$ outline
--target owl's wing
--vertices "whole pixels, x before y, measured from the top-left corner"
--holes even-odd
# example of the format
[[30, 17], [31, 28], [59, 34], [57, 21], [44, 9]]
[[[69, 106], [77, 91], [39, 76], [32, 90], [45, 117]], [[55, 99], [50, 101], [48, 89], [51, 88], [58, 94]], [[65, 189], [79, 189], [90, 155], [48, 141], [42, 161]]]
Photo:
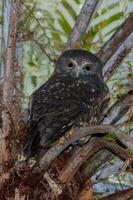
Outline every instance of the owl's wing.
[[70, 80], [69, 81], [58, 77], [52, 77], [47, 83], [43, 85], [36, 91], [33, 94], [30, 101], [30, 108], [29, 131], [29, 138], [26, 146], [24, 150], [24, 153], [29, 157], [35, 153], [38, 146], [47, 147], [48, 147], [59, 138], [62, 134], [68, 130], [73, 126], [76, 126], [80, 121], [82, 117], [82, 115], [85, 111], [85, 107], [80, 99], [76, 98], [73, 97], [71, 93], [73, 89], [67, 85], [71, 85]]

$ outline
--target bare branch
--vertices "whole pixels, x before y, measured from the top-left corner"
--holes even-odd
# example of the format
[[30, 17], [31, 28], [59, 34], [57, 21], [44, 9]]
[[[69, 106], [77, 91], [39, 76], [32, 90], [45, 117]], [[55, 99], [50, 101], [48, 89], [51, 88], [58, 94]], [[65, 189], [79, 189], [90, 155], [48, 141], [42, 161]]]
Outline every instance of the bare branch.
[[133, 31], [133, 14], [131, 14], [124, 22], [120, 27], [113, 35], [105, 44], [97, 55], [98, 55], [98, 58], [99, 56], [103, 64], [104, 65], [115, 52], [118, 48], [128, 37]]
[[66, 46], [66, 49], [70, 48], [72, 45], [72, 44], [76, 43], [80, 43], [80, 42], [86, 31], [86, 30], [88, 27], [94, 13], [95, 13], [99, 0], [86, 0], [82, 8], [75, 24], [71, 34], [69, 38], [68, 39]]
[[80, 172], [81, 172], [81, 174], [83, 181], [87, 180], [93, 176], [96, 172], [99, 167], [108, 160], [110, 160], [113, 156], [113, 154], [108, 150], [106, 149], [102, 149], [100, 150], [96, 153], [84, 163], [83, 167]]
[[119, 67], [119, 66], [128, 53], [129, 53], [133, 46], [133, 31], [126, 39], [118, 48], [117, 50], [113, 55], [106, 63], [103, 68], [103, 72], [104, 80], [106, 81], [111, 75], [114, 70]]
[[124, 96], [123, 96], [116, 101], [116, 102], [107, 112], [101, 123], [104, 124], [109, 124], [107, 125], [111, 124], [116, 125], [120, 124], [119, 125], [129, 120], [131, 116], [129, 114], [131, 107], [133, 103], [133, 95], [129, 94], [128, 94]]
[[[76, 143], [74, 142], [79, 141], [79, 138], [84, 137], [91, 134], [91, 135], [94, 134], [98, 133], [98, 134], [102, 133], [106, 133], [109, 132], [113, 133], [122, 144], [129, 148], [133, 149], [133, 139], [129, 138], [130, 137], [117, 128], [112, 126], [104, 125], [100, 125], [102, 126], [96, 126], [88, 127], [77, 129], [78, 128], [73, 129], [65, 134], [65, 136], [63, 136], [64, 144], [57, 143], [46, 152], [43, 157], [40, 158], [39, 164], [40, 170], [47, 170], [49, 166], [57, 156], [71, 144]], [[70, 136], [68, 137], [68, 134]]]
[[39, 43], [36, 39], [32, 39], [40, 48], [42, 52], [46, 55], [49, 60], [54, 63], [57, 61], [51, 57], [46, 51], [44, 47], [43, 48], [42, 44]]
[[112, 194], [106, 197], [99, 199], [102, 200], [115, 200], [113, 199], [120, 200], [128, 200], [132, 198], [133, 196], [133, 188], [129, 189], [123, 190], [114, 194]]
[[116, 154], [120, 156], [121, 158], [126, 159], [129, 157], [128, 153], [121, 147], [120, 146], [108, 141], [96, 138], [93, 138], [90, 142], [85, 145], [84, 144], [84, 148], [81, 148], [79, 152], [75, 154], [72, 158], [69, 159], [69, 161], [63, 170], [60, 176], [59, 175], [59, 180], [64, 183], [66, 182], [70, 182], [73, 177], [76, 173], [81, 165], [92, 155], [99, 150], [103, 148], [106, 148], [112, 151]]

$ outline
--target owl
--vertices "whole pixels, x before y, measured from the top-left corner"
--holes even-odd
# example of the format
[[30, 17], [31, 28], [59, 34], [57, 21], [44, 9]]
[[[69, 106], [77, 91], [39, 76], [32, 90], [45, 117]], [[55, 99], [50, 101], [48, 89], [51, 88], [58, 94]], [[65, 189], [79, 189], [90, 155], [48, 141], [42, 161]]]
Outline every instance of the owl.
[[81, 127], [85, 125], [92, 125], [98, 123], [98, 120], [100, 112], [100, 107], [103, 100], [108, 93], [108, 89], [102, 78], [102, 65], [99, 58], [91, 53], [85, 50], [81, 49], [70, 49], [63, 52], [61, 56], [57, 60], [54, 72], [51, 77], [47, 82], [43, 84], [31, 95], [29, 105], [28, 136], [27, 143], [24, 149], [24, 153], [27, 158], [34, 156], [39, 148], [48, 148], [58, 140], [65, 132], [69, 130], [73, 127]]

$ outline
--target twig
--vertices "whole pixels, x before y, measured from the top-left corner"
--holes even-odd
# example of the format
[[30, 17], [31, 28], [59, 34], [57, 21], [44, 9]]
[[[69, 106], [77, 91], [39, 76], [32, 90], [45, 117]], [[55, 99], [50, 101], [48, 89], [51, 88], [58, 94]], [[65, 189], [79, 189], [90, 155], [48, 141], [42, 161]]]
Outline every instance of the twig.
[[[32, 9], [22, 0], [20, 0], [21, 2], [26, 8], [29, 12], [31, 16], [35, 19], [37, 23], [43, 32], [46, 37], [46, 35], [45, 30], [43, 26], [41, 24], [39, 20], [35, 15]], [[47, 38], [50, 42], [50, 38], [47, 37]]]
[[126, 171], [126, 170], [129, 166], [130, 168], [133, 162], [133, 157], [132, 157], [127, 159], [122, 167], [121, 172], [120, 170], [121, 173], [125, 171]]
[[83, 6], [77, 19], [71, 34], [69, 38], [68, 39], [66, 46], [66, 49], [70, 48], [74, 43], [79, 43], [84, 35], [86, 31], [86, 30], [88, 27], [94, 13], [95, 13], [99, 0], [86, 0]]
[[56, 60], [51, 57], [46, 51], [44, 47], [43, 48], [42, 44], [40, 44], [37, 40], [32, 38], [33, 41], [38, 45], [41, 50], [47, 57], [51, 62], [55, 63]]
[[[43, 32], [45, 36], [45, 38], [46, 36], [48, 41], [50, 44], [50, 39], [47, 35], [45, 31], [45, 27], [43, 27], [38, 19], [35, 15], [33, 11], [32, 12], [32, 8], [31, 10], [28, 5], [22, 0], [20, 0], [21, 2], [26, 8], [29, 12], [31, 16], [35, 19], [37, 23]], [[51, 57], [47, 52], [42, 46], [42, 45], [38, 43], [40, 42], [36, 42], [38, 41], [34, 39], [33, 41], [39, 46], [42, 51], [47, 57], [51, 62], [55, 62], [55, 60], [51, 58]]]

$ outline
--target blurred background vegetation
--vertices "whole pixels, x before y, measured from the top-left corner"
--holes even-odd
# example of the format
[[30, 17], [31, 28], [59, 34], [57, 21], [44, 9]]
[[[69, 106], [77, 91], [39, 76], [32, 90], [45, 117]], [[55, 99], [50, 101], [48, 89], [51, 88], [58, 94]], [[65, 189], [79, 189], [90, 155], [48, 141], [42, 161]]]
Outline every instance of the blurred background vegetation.
[[[71, 32], [77, 16], [85, 0], [21, 0], [23, 7], [24, 12], [23, 21], [23, 33], [24, 37], [23, 46], [23, 64], [24, 70], [23, 93], [23, 104], [26, 108], [29, 96], [35, 89], [48, 79], [52, 72], [54, 68], [54, 63], [56, 59], [60, 54], [64, 47], [68, 37]], [[133, 12], [133, 0], [102, 0], [87, 32], [82, 41], [82, 46], [86, 49], [91, 51], [95, 53], [98, 52], [101, 47], [112, 35], [130, 13]], [[133, 78], [133, 51], [132, 51], [108, 81], [107, 83], [110, 89], [112, 96], [112, 103], [120, 96], [128, 92], [129, 89], [132, 90], [129, 79]], [[0, 30], [2, 27], [2, 3], [0, 0]], [[130, 185], [133, 185], [133, 177], [130, 181]], [[130, 129], [133, 128], [132, 126], [130, 123]], [[0, 39], [1, 37], [1, 29], [0, 31]], [[129, 184], [129, 178], [128, 181]]]

